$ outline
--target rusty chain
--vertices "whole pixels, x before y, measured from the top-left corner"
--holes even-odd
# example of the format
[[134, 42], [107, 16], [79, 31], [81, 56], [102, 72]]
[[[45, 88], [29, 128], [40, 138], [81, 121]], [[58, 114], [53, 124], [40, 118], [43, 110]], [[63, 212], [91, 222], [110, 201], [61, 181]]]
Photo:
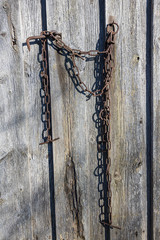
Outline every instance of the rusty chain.
[[41, 74], [42, 82], [44, 93], [45, 112], [45, 125], [43, 134], [46, 141], [42, 143], [39, 144], [41, 145], [47, 143], [52, 142], [59, 139], [60, 138], [52, 139], [51, 126], [51, 120], [50, 103], [50, 90], [49, 81], [48, 72], [47, 65], [48, 67], [47, 58], [47, 47], [46, 49], [47, 39], [45, 38], [43, 39], [41, 39], [42, 47], [42, 67]]
[[[110, 227], [119, 229], [121, 229], [117, 226], [112, 225], [112, 205], [111, 198], [112, 200], [111, 181], [111, 177], [110, 170], [111, 164], [110, 151], [111, 147], [110, 132], [110, 87], [114, 65], [114, 50], [115, 36], [119, 29], [118, 23], [113, 22], [107, 25], [107, 33], [105, 45], [105, 50], [103, 51], [96, 50], [82, 51], [78, 49], [73, 49], [66, 45], [62, 40], [62, 35], [56, 31], [42, 31], [40, 36], [34, 36], [27, 38], [26, 42], [29, 52], [30, 50], [30, 40], [36, 39], [40, 39], [42, 44], [42, 69], [41, 73], [42, 81], [44, 89], [45, 97], [44, 95], [45, 103], [45, 117], [47, 137], [46, 141], [41, 144], [52, 142], [60, 138], [52, 139], [51, 130], [51, 124], [50, 101], [50, 96], [49, 81], [47, 65], [47, 51], [46, 49], [47, 39], [51, 40], [59, 49], [65, 49], [68, 53], [71, 58], [73, 65], [73, 69], [74, 73], [83, 92], [87, 92], [95, 97], [102, 96], [103, 101], [101, 110], [99, 116], [102, 122], [103, 133], [102, 134], [101, 139], [98, 143], [98, 152], [105, 153], [106, 167], [107, 197], [107, 201], [106, 205], [107, 209], [107, 220], [102, 220], [101, 223]], [[91, 56], [95, 57], [101, 54], [105, 55], [104, 56], [103, 84], [102, 88], [94, 91], [89, 90], [84, 82], [81, 80], [79, 70], [76, 64], [76, 57], [78, 57], [85, 61], [85, 55]]]
[[[120, 227], [113, 225], [112, 224], [112, 204], [111, 177], [110, 171], [111, 163], [110, 152], [111, 148], [110, 129], [110, 120], [111, 116], [110, 111], [110, 87], [114, 65], [114, 51], [115, 35], [118, 31], [118, 27], [116, 32], [115, 30], [115, 23], [111, 23], [113, 24], [109, 24], [107, 28], [107, 32], [108, 36], [107, 35], [105, 46], [105, 50], [107, 50], [107, 54], [104, 55], [104, 69], [103, 73], [104, 77], [104, 82], [103, 80], [104, 88], [103, 86], [104, 91], [102, 97], [102, 101], [103, 101], [101, 110], [99, 116], [102, 122], [102, 128], [103, 130], [101, 138], [99, 142], [98, 143], [98, 151], [104, 153], [104, 157], [106, 161], [106, 172], [107, 192], [107, 200], [106, 204], [107, 214], [107, 220], [105, 221], [106, 220], [101, 221], [102, 224], [110, 226], [110, 227], [120, 229]], [[117, 27], [119, 26], [116, 23]]]

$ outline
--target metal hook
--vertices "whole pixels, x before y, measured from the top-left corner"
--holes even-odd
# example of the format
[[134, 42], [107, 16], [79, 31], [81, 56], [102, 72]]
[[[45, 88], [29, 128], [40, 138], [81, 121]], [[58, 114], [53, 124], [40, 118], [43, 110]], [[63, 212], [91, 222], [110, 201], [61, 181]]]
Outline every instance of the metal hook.
[[44, 39], [47, 37], [45, 35], [42, 35], [38, 36], [32, 36], [27, 38], [26, 41], [27, 47], [30, 52], [30, 40], [39, 39]]

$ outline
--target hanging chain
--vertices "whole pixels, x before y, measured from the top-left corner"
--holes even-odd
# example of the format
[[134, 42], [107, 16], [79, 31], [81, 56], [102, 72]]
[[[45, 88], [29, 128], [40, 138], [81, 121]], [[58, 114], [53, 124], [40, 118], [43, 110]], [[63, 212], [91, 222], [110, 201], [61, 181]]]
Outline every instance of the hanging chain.
[[[111, 164], [110, 151], [111, 147], [110, 132], [110, 87], [114, 65], [114, 50], [115, 36], [119, 29], [118, 23], [113, 22], [107, 25], [107, 33], [105, 45], [105, 50], [103, 51], [96, 50], [82, 51], [78, 49], [73, 49], [66, 45], [62, 40], [62, 35], [56, 31], [43, 31], [40, 36], [33, 36], [26, 39], [28, 50], [30, 50], [30, 40], [37, 39], [41, 39], [42, 47], [42, 66], [43, 70], [41, 72], [42, 81], [44, 89], [45, 97], [45, 117], [47, 136], [47, 140], [42, 144], [51, 142], [56, 140], [60, 138], [57, 138], [52, 140], [51, 135], [51, 124], [50, 101], [50, 94], [48, 73], [47, 66], [47, 52], [46, 47], [47, 39], [49, 39], [60, 49], [66, 50], [68, 54], [71, 58], [73, 63], [73, 69], [74, 73], [83, 92], [87, 92], [96, 97], [101, 95], [103, 100], [101, 112], [99, 116], [102, 122], [103, 133], [102, 136], [101, 141], [98, 142], [98, 151], [104, 153], [106, 164], [107, 199], [106, 208], [107, 206], [107, 221], [100, 221], [104, 225], [110, 226], [111, 228], [115, 228], [120, 229], [119, 227], [112, 225], [112, 204], [111, 200], [112, 196], [111, 185], [111, 177], [110, 170]], [[76, 57], [78, 57], [85, 61], [85, 55], [91, 56], [95, 57], [101, 54], [104, 54], [104, 59], [103, 84], [102, 88], [94, 91], [89, 90], [84, 82], [81, 80], [79, 70], [76, 64]]]
[[[118, 31], [119, 27], [117, 23], [113, 22], [114, 23], [107, 25], [110, 26], [116, 26], [117, 28], [117, 30], [115, 31], [111, 31], [109, 35], [110, 35], [110, 41], [108, 48], [107, 48], [103, 51], [96, 50], [82, 51], [77, 49], [73, 49], [66, 45], [62, 40], [62, 35], [56, 31], [43, 31], [40, 36], [35, 36], [27, 38], [26, 42], [27, 42], [28, 49], [30, 50], [30, 46], [29, 41], [33, 39], [43, 39], [42, 40], [47, 38], [53, 41], [53, 42], [57, 47], [61, 49], [65, 49], [71, 57], [73, 64], [73, 69], [74, 73], [77, 78], [79, 85], [81, 88], [83, 92], [87, 92], [92, 95], [96, 97], [97, 96], [99, 96], [103, 94], [105, 89], [108, 87], [108, 83], [105, 84], [102, 89], [97, 90], [93, 91], [89, 90], [84, 82], [81, 80], [78, 67], [77, 68], [75, 57], [79, 57], [83, 60], [85, 60], [85, 59], [84, 55], [93, 56], [93, 57], [97, 56], [101, 54], [108, 55], [108, 54], [111, 50], [111, 45], [109, 45], [113, 43], [114, 36]], [[106, 63], [106, 70], [107, 68], [108, 67]]]
[[106, 221], [101, 221], [102, 224], [110, 226], [110, 227], [120, 229], [120, 227], [112, 225], [112, 203], [111, 198], [112, 200], [111, 181], [111, 176], [110, 171], [111, 163], [110, 152], [111, 148], [110, 129], [110, 116], [111, 118], [110, 109], [110, 87], [114, 65], [114, 51], [115, 35], [118, 31], [118, 28], [116, 32], [115, 29], [115, 23], [113, 23], [108, 25], [107, 30], [107, 36], [105, 46], [106, 51], [107, 49], [107, 54], [104, 55], [104, 72], [103, 70], [104, 78], [104, 88], [103, 86], [104, 91], [102, 97], [102, 101], [103, 101], [101, 110], [99, 116], [102, 121], [102, 127], [103, 131], [101, 141], [98, 142], [98, 150], [104, 153], [104, 156], [106, 163], [105, 162], [106, 168], [106, 175], [107, 191], [106, 195], [107, 199], [106, 205], [107, 213], [107, 217]]
[[46, 141], [42, 143], [39, 144], [41, 145], [47, 143], [52, 142], [59, 139], [60, 138], [52, 139], [51, 126], [51, 119], [50, 104], [51, 100], [50, 99], [50, 90], [49, 81], [48, 72], [47, 65], [48, 67], [47, 58], [47, 49], [46, 47], [47, 41], [46, 37], [45, 39], [41, 39], [42, 47], [42, 65], [41, 76], [44, 93], [45, 112], [45, 125], [43, 135], [44, 133], [44, 136], [46, 131], [46, 136], [43, 137], [46, 138]]

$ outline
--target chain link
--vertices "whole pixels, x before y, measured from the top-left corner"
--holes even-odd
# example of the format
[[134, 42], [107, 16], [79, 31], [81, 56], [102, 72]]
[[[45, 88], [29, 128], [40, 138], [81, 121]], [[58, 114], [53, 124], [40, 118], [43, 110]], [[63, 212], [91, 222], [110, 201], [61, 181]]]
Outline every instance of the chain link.
[[[42, 47], [42, 67], [43, 69], [41, 73], [42, 80], [44, 88], [45, 96], [45, 103], [46, 107], [45, 114], [45, 119], [47, 127], [47, 141], [42, 144], [57, 140], [57, 139], [52, 140], [51, 135], [51, 128], [50, 99], [49, 82], [47, 68], [47, 56], [46, 47], [47, 39], [50, 39], [58, 48], [66, 50], [70, 56], [72, 60], [73, 66], [73, 71], [83, 92], [87, 92], [95, 97], [102, 96], [103, 101], [102, 106], [103, 106], [100, 112], [99, 116], [102, 122], [103, 133], [101, 138], [98, 142], [98, 153], [105, 153], [106, 168], [107, 196], [106, 207], [107, 205], [107, 221], [101, 221], [102, 224], [110, 226], [111, 228], [115, 228], [120, 229], [119, 227], [112, 225], [112, 204], [111, 177], [110, 170], [111, 164], [110, 151], [111, 147], [110, 130], [110, 87], [114, 65], [114, 51], [115, 35], [119, 29], [118, 23], [113, 22], [107, 25], [107, 33], [105, 45], [105, 50], [103, 51], [96, 50], [82, 51], [78, 49], [73, 49], [66, 45], [62, 40], [62, 35], [56, 31], [43, 31], [40, 36], [36, 36], [30, 37], [26, 40], [29, 51], [30, 47], [29, 41], [33, 39], [41, 39]], [[93, 91], [89, 90], [84, 82], [81, 80], [78, 66], [76, 64], [76, 57], [78, 57], [85, 61], [85, 55], [92, 56], [94, 57], [102, 54], [104, 55], [103, 84], [103, 88]]]
[[[97, 90], [93, 91], [89, 90], [84, 82], [81, 80], [79, 70], [76, 64], [76, 60], [75, 59], [76, 57], [80, 57], [83, 60], [85, 60], [84, 55], [93, 56], [97, 56], [101, 54], [107, 55], [108, 56], [111, 51], [111, 45], [108, 46], [105, 51], [93, 50], [86, 51], [82, 51], [78, 49], [72, 49], [63, 42], [60, 34], [57, 34], [56, 36], [55, 32], [50, 32], [50, 37], [53, 38], [54, 43], [58, 48], [62, 48], [69, 52], [70, 55], [73, 63], [73, 69], [74, 73], [77, 78], [79, 85], [81, 88], [83, 92], [87, 92], [92, 95], [96, 97], [102, 95], [107, 87], [108, 89], [108, 84], [106, 80], [106, 82], [102, 89]], [[110, 32], [110, 36], [114, 36], [114, 32]], [[108, 64], [106, 62], [105, 67], [105, 71], [107, 70], [107, 66]], [[118, 29], [118, 24], [114, 23], [113, 24], [117, 26]], [[110, 55], [111, 57], [111, 54]]]
[[47, 70], [47, 56], [46, 45], [47, 39], [45, 38], [46, 39], [41, 39], [42, 47], [42, 68], [41, 75], [43, 87], [44, 93], [45, 111], [45, 126], [44, 133], [46, 130], [47, 134], [47, 139], [44, 143], [40, 143], [40, 145], [41, 145], [47, 142], [51, 142], [51, 125], [50, 108], [50, 101], [49, 86], [49, 82]]

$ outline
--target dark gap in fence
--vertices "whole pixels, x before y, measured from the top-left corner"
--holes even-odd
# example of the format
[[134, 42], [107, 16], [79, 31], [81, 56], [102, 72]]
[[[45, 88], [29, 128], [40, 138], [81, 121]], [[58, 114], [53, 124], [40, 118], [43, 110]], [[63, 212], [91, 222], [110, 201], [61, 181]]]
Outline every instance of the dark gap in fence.
[[[99, 0], [99, 25], [100, 23], [99, 30], [100, 28], [99, 37], [99, 50], [104, 50], [106, 37], [106, 27], [105, 7], [105, 1], [103, 0]], [[108, 184], [106, 180], [106, 158], [108, 158], [108, 151], [107, 153], [103, 153], [103, 161], [102, 163], [104, 167], [103, 177], [104, 179], [104, 209], [105, 219], [103, 219], [107, 222], [109, 221], [108, 216], [107, 210], [108, 212], [107, 203], [107, 192]], [[97, 78], [97, 84], [100, 80], [102, 85], [103, 83], [103, 70], [104, 64], [103, 57], [101, 58], [102, 62], [100, 65], [100, 69], [101, 75], [100, 73], [100, 77], [99, 81]], [[105, 227], [105, 240], [110, 240], [110, 227], [106, 226]], [[102, 125], [98, 130], [98, 135], [102, 129]], [[99, 113], [97, 112], [98, 113], [98, 117], [99, 117]], [[101, 105], [103, 104], [101, 101]], [[97, 98], [96, 101], [97, 103]]]
[[[99, 204], [100, 209], [99, 220], [102, 221], [108, 222], [107, 205], [107, 190], [108, 184], [107, 186], [105, 171], [106, 173], [106, 160], [108, 153], [104, 152], [105, 153], [99, 153], [97, 150], [97, 167], [95, 170], [95, 174], [98, 178]], [[104, 50], [106, 34], [106, 29], [105, 8], [105, 1], [101, 0], [99, 0], [99, 27], [100, 31], [99, 34], [99, 38], [97, 42], [96, 49], [102, 51]], [[104, 68], [103, 56], [97, 56], [95, 59], [95, 65], [94, 69], [95, 75], [95, 81], [96, 79], [95, 88], [97, 89], [101, 89], [103, 85], [103, 66]], [[99, 114], [103, 106], [102, 98], [103, 97], [100, 96], [96, 97], [95, 111], [95, 113], [93, 116], [93, 120], [95, 121], [95, 125], [97, 129], [97, 145], [99, 137], [103, 134], [103, 131], [102, 122], [99, 117]], [[105, 240], [110, 240], [110, 228], [107, 226], [105, 226]], [[96, 89], [91, 89], [94, 90]]]
[[41, 11], [42, 25], [42, 31], [48, 30], [47, 29], [47, 15], [46, 4], [46, 0], [41, 0]]
[[152, 82], [153, 78], [152, 73], [152, 62], [153, 56], [152, 52], [153, 40], [153, 31], [152, 33], [153, 25], [153, 1], [151, 0], [147, 0], [146, 19], [146, 144], [147, 148], [146, 150], [147, 172], [147, 239], [149, 240], [153, 240], [153, 86]]
[[[52, 143], [48, 143], [48, 157], [49, 175], [49, 181], [50, 199], [51, 219], [52, 235], [52, 240], [56, 240], [56, 225], [55, 210], [54, 185], [54, 173], [53, 156], [53, 148]], [[46, 0], [41, 0], [41, 9], [42, 27], [42, 31], [47, 30], [47, 13], [46, 4]], [[48, 71], [48, 79], [49, 77], [49, 65], [48, 50], [48, 46], [46, 46], [47, 58], [48, 67], [47, 65]], [[51, 103], [49, 107], [49, 108], [51, 116], [52, 116], [51, 109]], [[49, 80], [49, 94], [50, 92], [50, 78]], [[43, 114], [43, 104], [42, 106], [42, 116]], [[51, 130], [52, 128], [52, 120], [51, 122]], [[43, 98], [42, 95], [41, 97]], [[42, 100], [43, 102], [43, 99]]]

